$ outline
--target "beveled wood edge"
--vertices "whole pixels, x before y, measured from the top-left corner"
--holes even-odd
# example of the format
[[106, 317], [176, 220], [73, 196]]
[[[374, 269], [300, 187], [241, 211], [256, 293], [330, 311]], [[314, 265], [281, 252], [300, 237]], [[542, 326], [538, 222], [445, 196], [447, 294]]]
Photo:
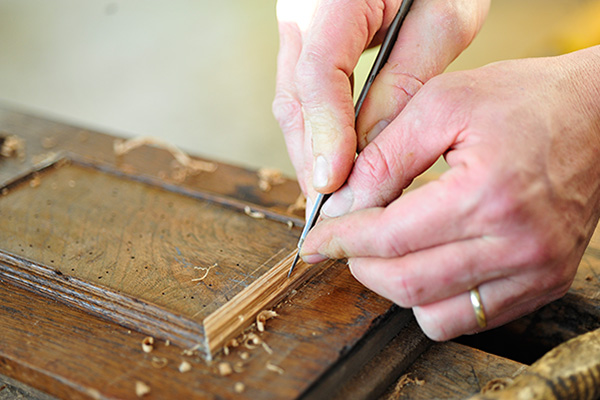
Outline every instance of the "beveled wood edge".
[[94, 285], [88, 282], [62, 273], [52, 268], [0, 251], [0, 277], [10, 283], [28, 290], [45, 296], [117, 323], [128, 328], [136, 330], [155, 337], [170, 341], [184, 347], [195, 347], [204, 342], [204, 334], [201, 324], [175, 314], [151, 303], [140, 301], [123, 294]]
[[253, 324], [258, 314], [262, 311], [271, 308], [284, 298], [287, 294], [336, 262], [331, 260], [315, 265], [306, 264], [300, 258], [290, 278], [287, 276], [293, 259], [299, 251], [294, 250], [264, 274], [218, 309], [205, 318], [203, 322], [206, 343], [204, 347], [207, 352], [206, 356], [209, 360], [226, 345], [228, 341], [236, 337], [245, 329]]

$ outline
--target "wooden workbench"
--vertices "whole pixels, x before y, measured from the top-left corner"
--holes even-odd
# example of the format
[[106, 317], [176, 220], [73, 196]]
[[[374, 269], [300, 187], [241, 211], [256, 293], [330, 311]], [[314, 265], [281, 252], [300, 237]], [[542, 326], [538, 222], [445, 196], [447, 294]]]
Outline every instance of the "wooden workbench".
[[[161, 295], [150, 298], [151, 283], [169, 278], [163, 269], [147, 273], [137, 261], [149, 254], [159, 258], [156, 268], [175, 268], [160, 263], [172, 254], [178, 261], [185, 257], [183, 248], [169, 249], [155, 242], [133, 255], [133, 245], [123, 237], [126, 228], [165, 220], [165, 212], [196, 201], [218, 207], [209, 213], [236, 213], [235, 233], [219, 234], [220, 239], [242, 244], [225, 251], [234, 252], [259, 240], [264, 232], [249, 216], [243, 216], [245, 207], [265, 215], [265, 224], [281, 224], [265, 257], [293, 248], [302, 224], [302, 213], [287, 210], [299, 193], [296, 183], [287, 179], [266, 192], [260, 191], [256, 172], [218, 163], [216, 170], [185, 177], [172, 173], [172, 156], [162, 149], [145, 146], [118, 158], [113, 151], [115, 137], [7, 110], [0, 110], [0, 131], [23, 138], [26, 145], [23, 157], [0, 158], [0, 188], [9, 187], [0, 198], [0, 218], [3, 232], [12, 232], [0, 244], [0, 347], [0, 399], [21, 395], [27, 398], [136, 398], [136, 381], [150, 388], [144, 398], [247, 398], [258, 399], [329, 398], [404, 398], [408, 399], [463, 398], [480, 390], [489, 380], [516, 374], [548, 349], [573, 336], [600, 327], [600, 241], [593, 238], [569, 294], [529, 316], [491, 332], [446, 343], [432, 343], [421, 333], [409, 310], [402, 310], [358, 284], [341, 261], [325, 267], [276, 306], [278, 316], [268, 321], [265, 332], [250, 329], [266, 346], [234, 346], [211, 361], [188, 348], [186, 336], [169, 340], [170, 331], [154, 320], [138, 321], [112, 309], [107, 302], [90, 303], [91, 296], [137, 278], [134, 270], [149, 279], [140, 290], [126, 293], [133, 308], [156, 306], [159, 311], [170, 305]], [[49, 195], [63, 183], [74, 189], [89, 180], [97, 186], [86, 190], [103, 190], [104, 175], [114, 185], [161, 192], [168, 201], [151, 212], [130, 215], [127, 225], [114, 220], [102, 226], [85, 221], [104, 221], [112, 215], [98, 215], [99, 205], [82, 220], [66, 220], [52, 211], [58, 200]], [[130, 244], [115, 249], [108, 244], [99, 256], [91, 246], [107, 237]], [[155, 328], [156, 336], [153, 352], [145, 353], [140, 344]], [[55, 232], [74, 236], [57, 251], [51, 237]], [[161, 238], [174, 236], [180, 226], [161, 225]], [[111, 273], [126, 264], [131, 274], [111, 279]], [[28, 243], [41, 228], [48, 232], [40, 243]], [[99, 266], [106, 275], [93, 278], [85, 274]], [[230, 374], [217, 368], [223, 361], [234, 367]], [[58, 160], [72, 160], [68, 166], [52, 169]], [[180, 372], [179, 367], [184, 360], [192, 366], [190, 371]], [[78, 253], [75, 241], [87, 241], [87, 247]], [[81, 205], [74, 200], [66, 209], [71, 213]], [[106, 186], [106, 199], [117, 193]], [[110, 226], [121, 226], [121, 232], [110, 232]], [[425, 175], [417, 185], [433, 177]], [[47, 211], [35, 211], [33, 205]]]

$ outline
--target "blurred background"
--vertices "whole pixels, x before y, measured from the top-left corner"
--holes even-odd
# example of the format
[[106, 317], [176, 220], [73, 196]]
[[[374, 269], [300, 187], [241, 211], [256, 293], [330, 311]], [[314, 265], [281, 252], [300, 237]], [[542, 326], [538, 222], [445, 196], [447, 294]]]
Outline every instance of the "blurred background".
[[[147, 0], [108, 1], [92, 0], [0, 0], [0, 105], [92, 129], [127, 137], [145, 135], [162, 138], [193, 154], [250, 168], [271, 167], [282, 169], [287, 176], [294, 176], [278, 126], [271, 113], [271, 102], [273, 98], [278, 42], [274, 0], [173, 0], [167, 1]], [[501, 59], [558, 54], [600, 43], [600, 0], [494, 0], [483, 30], [469, 49], [451, 66], [451, 70], [474, 68]], [[374, 52], [369, 52], [361, 61], [356, 73], [357, 83], [362, 83], [371, 63]]]

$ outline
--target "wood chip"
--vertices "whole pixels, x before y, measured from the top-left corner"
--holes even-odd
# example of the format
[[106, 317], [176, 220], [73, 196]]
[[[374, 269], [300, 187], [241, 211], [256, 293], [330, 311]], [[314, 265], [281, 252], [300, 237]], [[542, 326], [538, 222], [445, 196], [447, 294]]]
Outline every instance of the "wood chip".
[[35, 188], [39, 187], [41, 183], [41, 179], [39, 175], [36, 173], [34, 173], [29, 183], [30, 185], [30, 187]]
[[216, 263], [209, 267], [201, 267], [197, 266], [193, 268], [196, 270], [200, 270], [204, 271], [204, 273], [201, 277], [197, 278], [191, 279], [192, 282], [196, 282], [204, 280], [208, 275], [211, 269], [218, 267], [218, 263]]
[[274, 311], [270, 310], [263, 310], [258, 314], [256, 318], [256, 322], [257, 328], [259, 332], [264, 332], [265, 328], [265, 322], [269, 319], [270, 319], [275, 317], [279, 315]]
[[142, 397], [150, 393], [151, 389], [147, 384], [141, 381], [136, 381], [135, 386], [135, 392], [137, 397]]
[[394, 397], [391, 398], [398, 398], [401, 392], [404, 387], [410, 384], [414, 384], [420, 386], [422, 386], [425, 382], [425, 381], [417, 378], [413, 378], [410, 373], [407, 373], [400, 377], [394, 389]]
[[286, 223], [288, 227], [290, 230], [293, 229], [294, 225], [294, 222], [290, 220], [289, 219]]
[[265, 218], [265, 214], [261, 212], [255, 211], [252, 210], [249, 206], [245, 206], [244, 210], [245, 214], [251, 217], [252, 218], [259, 219], [263, 219]]
[[217, 365], [217, 369], [220, 375], [222, 376], [226, 376], [230, 375], [233, 371], [232, 367], [231, 366], [228, 362], [221, 362]]
[[234, 391], [239, 394], [243, 393], [245, 389], [245, 385], [241, 382], [236, 382], [234, 385]]
[[163, 368], [168, 364], [168, 360], [166, 358], [162, 357], [153, 356], [151, 360], [151, 365], [155, 368], [159, 369]]
[[284, 374], [285, 371], [280, 367], [276, 365], [271, 363], [272, 362], [267, 362], [266, 367], [266, 369], [271, 370], [269, 371], [275, 372], [281, 375]]
[[251, 350], [256, 348], [261, 345], [262, 341], [259, 336], [254, 333], [250, 333], [246, 338], [244, 341], [244, 346], [249, 349]]
[[296, 200], [293, 204], [288, 207], [287, 211], [290, 213], [300, 212], [304, 212], [306, 208], [306, 199], [302, 193], [300, 193]]
[[145, 353], [149, 353], [153, 351], [154, 347], [154, 338], [149, 336], [143, 339], [141, 345], [142, 345], [142, 349]]
[[6, 188], [2, 188], [2, 191], [1, 189], [0, 193], [2, 196], [6, 196], [9, 192], [8, 188], [4, 187]]
[[237, 373], [242, 373], [244, 370], [244, 365], [242, 361], [237, 361], [239, 362], [234, 363], [233, 368], [233, 370]]
[[25, 142], [20, 138], [14, 135], [8, 135], [6, 136], [0, 133], [0, 156], [9, 158], [10, 157], [16, 157], [20, 159], [24, 159], [25, 155], [24, 150], [25, 146]]
[[260, 191], [267, 192], [271, 190], [273, 186], [281, 184], [285, 182], [285, 178], [283, 176], [281, 171], [277, 169], [271, 168], [260, 168], [257, 173], [259, 180], [258, 184]]
[[481, 390], [481, 393], [484, 394], [489, 392], [493, 392], [498, 391], [503, 389], [513, 382], [513, 379], [508, 377], [503, 377], [505, 378], [499, 378], [493, 379], [486, 383]]
[[114, 152], [117, 156], [121, 156], [135, 149], [144, 145], [148, 145], [160, 148], [168, 151], [181, 166], [185, 167], [186, 171], [193, 174], [200, 172], [214, 172], [217, 167], [215, 163], [192, 159], [191, 157], [174, 145], [157, 138], [144, 136], [145, 137], [138, 137], [126, 140], [114, 140], [113, 147]]
[[182, 361], [178, 368], [178, 370], [182, 373], [189, 372], [191, 369], [192, 368], [190, 363], [184, 360], [185, 361]]
[[239, 354], [239, 355], [242, 360], [248, 360], [249, 358], [249, 353], [245, 351], [244, 351]]
[[262, 344], [263, 349], [269, 354], [271, 355], [273, 354], [273, 350], [268, 346], [266, 342], [263, 341]]

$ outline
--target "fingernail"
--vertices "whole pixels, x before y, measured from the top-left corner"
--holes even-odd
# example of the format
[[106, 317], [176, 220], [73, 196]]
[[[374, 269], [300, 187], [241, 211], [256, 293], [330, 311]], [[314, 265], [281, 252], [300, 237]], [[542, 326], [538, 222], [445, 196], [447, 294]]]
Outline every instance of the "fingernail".
[[313, 172], [313, 186], [318, 189], [326, 187], [328, 183], [329, 179], [329, 165], [327, 161], [324, 156], [321, 155], [316, 158], [314, 165]]
[[389, 122], [385, 120], [381, 120], [371, 129], [367, 135], [367, 142], [369, 143], [373, 141], [389, 124]]
[[322, 214], [326, 216], [331, 218], [340, 216], [345, 214], [349, 212], [353, 203], [354, 198], [353, 193], [351, 189], [348, 185], [346, 185], [331, 196], [325, 203], [322, 208]]
[[310, 255], [305, 255], [301, 256], [302, 260], [307, 263], [310, 264], [314, 264], [327, 260], [327, 257], [324, 256], [319, 254], [308, 254]]

